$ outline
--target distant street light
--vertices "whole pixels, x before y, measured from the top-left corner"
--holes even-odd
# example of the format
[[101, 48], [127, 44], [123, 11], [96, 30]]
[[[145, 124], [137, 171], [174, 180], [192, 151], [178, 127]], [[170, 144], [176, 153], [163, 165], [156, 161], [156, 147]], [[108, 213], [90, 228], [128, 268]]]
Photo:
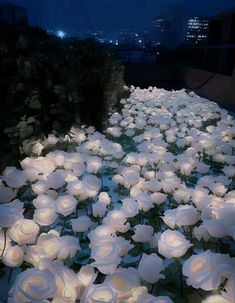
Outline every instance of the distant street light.
[[59, 38], [63, 39], [66, 35], [66, 33], [64, 31], [60, 30], [58, 30], [57, 33], [56, 33]]

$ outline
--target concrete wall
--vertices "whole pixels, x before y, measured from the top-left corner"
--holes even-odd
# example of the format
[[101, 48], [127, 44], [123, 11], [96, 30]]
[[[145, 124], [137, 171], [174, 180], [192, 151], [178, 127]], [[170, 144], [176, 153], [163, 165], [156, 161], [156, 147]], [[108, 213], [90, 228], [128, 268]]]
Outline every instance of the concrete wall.
[[[185, 84], [188, 89], [190, 89], [199, 95], [207, 98], [211, 100], [215, 101], [222, 106], [231, 110], [235, 111], [235, 68], [234, 68], [232, 76], [228, 76], [219, 74], [214, 74], [210, 72], [203, 70], [192, 68], [186, 68], [183, 73], [184, 77]], [[211, 78], [206, 84], [205, 82], [211, 77]], [[204, 82], [205, 84], [201, 86]]]

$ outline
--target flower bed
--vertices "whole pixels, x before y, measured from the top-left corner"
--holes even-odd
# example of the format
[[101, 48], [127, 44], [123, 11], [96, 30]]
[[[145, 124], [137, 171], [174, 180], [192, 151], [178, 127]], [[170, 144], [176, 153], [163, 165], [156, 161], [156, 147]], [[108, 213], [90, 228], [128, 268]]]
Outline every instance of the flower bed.
[[[65, 302], [164, 303], [181, 302], [200, 303], [235, 303], [235, 246], [235, 192], [234, 188], [235, 174], [235, 122], [230, 114], [216, 104], [184, 91], [170, 92], [155, 88], [143, 90], [133, 88], [129, 99], [120, 101], [124, 104], [122, 113], [113, 113], [109, 120], [110, 126], [103, 135], [91, 127], [73, 128], [64, 140], [51, 134], [47, 139], [36, 144], [34, 150], [38, 155], [21, 161], [21, 169], [9, 167], [3, 172], [0, 190], [0, 253], [1, 259], [0, 300], [11, 303], [32, 302], [44, 303], [49, 302], [60, 303]], [[41, 156], [41, 152], [56, 145], [60, 140], [68, 144], [66, 151], [56, 149]]]

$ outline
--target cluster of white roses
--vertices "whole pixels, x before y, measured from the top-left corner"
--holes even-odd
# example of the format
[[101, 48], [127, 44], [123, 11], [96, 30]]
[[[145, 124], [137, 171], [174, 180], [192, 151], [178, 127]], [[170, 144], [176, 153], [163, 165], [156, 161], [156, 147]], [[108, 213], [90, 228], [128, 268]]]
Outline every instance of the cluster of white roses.
[[[35, 145], [33, 150], [38, 156], [24, 159], [21, 163], [21, 168], [6, 167], [0, 181], [0, 263], [2, 276], [0, 280], [0, 300], [10, 303], [64, 303], [103, 303], [171, 303], [185, 297], [189, 302], [218, 303], [235, 303], [235, 263], [234, 252], [235, 230], [235, 121], [229, 113], [214, 103], [184, 91], [170, 92], [152, 87], [143, 90], [132, 87], [132, 93], [129, 99], [121, 101], [123, 108], [121, 113], [113, 113], [109, 120], [110, 125], [104, 134], [97, 132], [93, 127], [73, 128], [66, 137], [67, 142], [72, 142], [70, 151], [55, 150], [44, 156], [40, 156], [42, 150], [49, 145], [56, 144], [60, 139], [53, 135]], [[4, 279], [9, 281], [9, 288], [1, 286]], [[198, 289], [204, 298], [197, 300]], [[187, 298], [183, 291], [186, 286], [187, 290]], [[172, 291], [171, 284], [175, 283]]]

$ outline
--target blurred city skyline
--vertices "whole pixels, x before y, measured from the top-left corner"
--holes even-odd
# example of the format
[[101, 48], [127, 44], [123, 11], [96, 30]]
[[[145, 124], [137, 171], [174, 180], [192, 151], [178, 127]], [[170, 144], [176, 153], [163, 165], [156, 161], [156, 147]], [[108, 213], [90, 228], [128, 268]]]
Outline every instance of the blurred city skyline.
[[[14, 0], [10, 1], [6, 1], [26, 7], [28, 12], [31, 25], [38, 25], [46, 29], [50, 29], [57, 30], [61, 29], [69, 33], [76, 31], [83, 31], [88, 30], [95, 31], [102, 30], [110, 33], [124, 29], [142, 30], [149, 29], [155, 15], [161, 14], [167, 12], [181, 11], [182, 13], [201, 16], [211, 16], [218, 13], [235, 7], [235, 0], [228, 0], [224, 1], [218, 0], [199, 0], [195, 1], [179, 0], [170, 0], [166, 1], [162, 0], [157, 1], [155, 0], [103, 0], [99, 1], [95, 0], [60, 0], [59, 5], [57, 0]], [[7, 2], [2, 0], [0, 2], [1, 3]]]

